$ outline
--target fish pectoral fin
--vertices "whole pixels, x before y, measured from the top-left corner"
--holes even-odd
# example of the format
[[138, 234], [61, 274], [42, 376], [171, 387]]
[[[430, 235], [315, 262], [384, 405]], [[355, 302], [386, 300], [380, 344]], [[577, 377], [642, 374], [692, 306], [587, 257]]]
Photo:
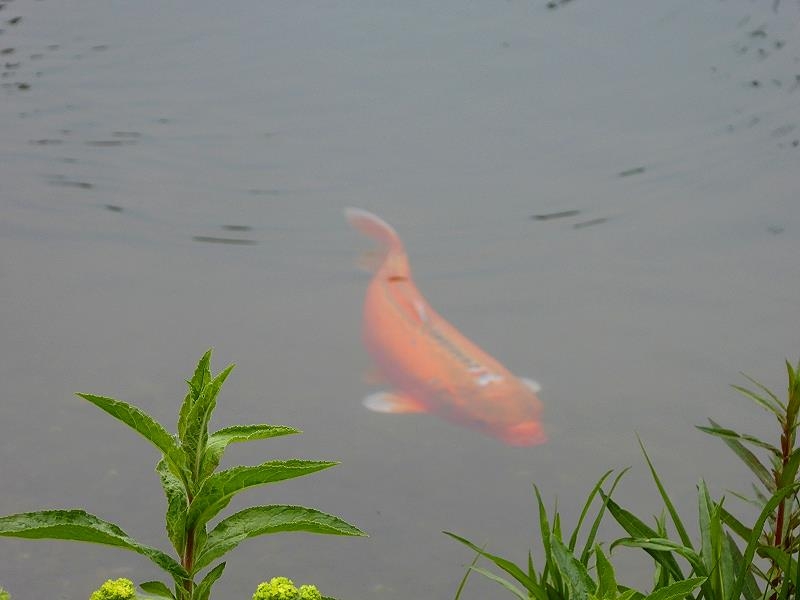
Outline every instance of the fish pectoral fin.
[[397, 394], [390, 392], [379, 392], [367, 396], [363, 401], [363, 405], [370, 410], [375, 412], [397, 414], [427, 412], [427, 409], [418, 401], [410, 397]]
[[540, 384], [532, 379], [523, 377], [518, 379], [523, 382], [524, 386], [525, 385], [535, 393], [539, 393], [542, 388]]

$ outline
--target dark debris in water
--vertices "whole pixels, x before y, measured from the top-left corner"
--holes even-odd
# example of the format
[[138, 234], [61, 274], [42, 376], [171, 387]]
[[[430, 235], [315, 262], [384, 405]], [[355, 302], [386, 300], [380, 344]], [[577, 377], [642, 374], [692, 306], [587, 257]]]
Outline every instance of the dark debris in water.
[[609, 219], [606, 217], [602, 217], [574, 224], [573, 227], [575, 229], [580, 229], [592, 226], [601, 224], [607, 222]]
[[646, 167], [641, 166], [622, 171], [618, 173], [618, 177], [627, 177], [644, 173], [646, 171]]
[[767, 231], [775, 236], [784, 232], [784, 228], [782, 226], [772, 225], [767, 227]]
[[85, 144], [89, 146], [98, 147], [114, 147], [132, 144], [136, 142], [133, 140], [121, 140], [117, 139], [115, 140], [94, 140], [86, 141]]
[[235, 245], [254, 245], [258, 243], [256, 240], [249, 239], [227, 238], [211, 236], [193, 236], [192, 240], [199, 242]]
[[229, 225], [222, 225], [222, 229], [229, 231], [238, 231], [242, 232], [246, 231], [250, 231], [253, 229], [249, 226], [245, 225], [227, 224]]
[[107, 210], [113, 212], [120, 213], [124, 211], [123, 207], [118, 205], [109, 204], [105, 204], [104, 207]]
[[537, 220], [543, 221], [561, 218], [571, 217], [580, 214], [580, 210], [566, 210], [557, 212], [532, 215], [531, 218]]

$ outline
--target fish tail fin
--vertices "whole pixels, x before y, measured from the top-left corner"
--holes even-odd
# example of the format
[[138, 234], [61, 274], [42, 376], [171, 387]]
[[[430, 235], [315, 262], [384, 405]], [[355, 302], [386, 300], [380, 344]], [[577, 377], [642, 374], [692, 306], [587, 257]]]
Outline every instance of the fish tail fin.
[[363, 209], [349, 207], [344, 210], [347, 221], [357, 230], [378, 243], [381, 247], [382, 254], [377, 261], [374, 257], [370, 257], [370, 261], [365, 265], [375, 272], [380, 268], [388, 268], [392, 276], [409, 277], [409, 270], [405, 251], [402, 241], [394, 228], [378, 216]]

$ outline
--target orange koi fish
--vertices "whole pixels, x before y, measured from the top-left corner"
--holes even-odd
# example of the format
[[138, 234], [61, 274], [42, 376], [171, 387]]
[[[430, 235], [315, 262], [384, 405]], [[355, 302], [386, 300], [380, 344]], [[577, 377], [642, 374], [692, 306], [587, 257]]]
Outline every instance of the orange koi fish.
[[373, 394], [364, 399], [364, 405], [374, 411], [388, 413], [431, 413], [453, 423], [474, 429], [514, 446], [530, 446], [543, 443], [548, 439], [540, 423], [541, 404], [536, 394], [540, 388], [535, 382], [515, 376], [498, 361], [474, 344], [431, 308], [412, 280], [408, 258], [401, 239], [390, 225], [375, 215], [361, 209], [349, 208], [344, 211], [347, 219], [353, 227], [379, 243], [382, 254], [366, 293], [363, 317], [363, 337], [365, 346], [376, 364], [379, 376], [390, 384], [392, 391]]

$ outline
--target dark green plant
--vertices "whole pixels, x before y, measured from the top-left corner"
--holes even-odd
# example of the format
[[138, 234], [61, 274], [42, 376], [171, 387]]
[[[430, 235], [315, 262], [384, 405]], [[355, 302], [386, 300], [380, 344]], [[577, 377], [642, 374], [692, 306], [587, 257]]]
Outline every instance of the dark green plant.
[[800, 412], [800, 363], [794, 368], [787, 360], [786, 365], [788, 380], [786, 403], [757, 380], [745, 375], [756, 390], [734, 385], [733, 388], [776, 417], [780, 434], [778, 444], [772, 444], [753, 436], [727, 429], [710, 419], [711, 427], [699, 427], [703, 431], [721, 438], [755, 475], [754, 498], [736, 495], [764, 511], [765, 507], [772, 506], [766, 513], [766, 527], [757, 529], [746, 526], [724, 509], [721, 517], [734, 533], [746, 540], [758, 538], [757, 554], [766, 560], [766, 570], [755, 563], [751, 563], [751, 571], [765, 583], [768, 593], [774, 597], [794, 597], [800, 583], [797, 556], [800, 549], [800, 503], [798, 499], [798, 468], [800, 464], [800, 449], [797, 445], [798, 416]]
[[[545, 561], [542, 570], [537, 570], [530, 551], [526, 565], [522, 566], [502, 557], [487, 552], [466, 539], [449, 532], [444, 532], [477, 553], [476, 560], [470, 566], [456, 593], [455, 600], [459, 600], [468, 574], [474, 571], [498, 583], [514, 596], [522, 600], [644, 600], [676, 600], [685, 596], [703, 582], [705, 578], [692, 578], [663, 586], [649, 596], [617, 583], [613, 566], [599, 544], [595, 542], [598, 528], [610, 501], [610, 495], [616, 487], [624, 471], [615, 478], [607, 495], [602, 492], [601, 487], [611, 474], [611, 470], [602, 476], [590, 491], [584, 504], [577, 523], [568, 539], [563, 536], [561, 518], [556, 507], [549, 516], [537, 487], [534, 486], [538, 507], [540, 531]], [[478, 556], [487, 559], [502, 571], [511, 576], [511, 580], [476, 565]], [[596, 499], [599, 506], [582, 544], [578, 544], [582, 528]]]
[[[612, 546], [619, 544], [643, 548], [655, 560], [657, 580], [661, 584], [681, 580], [690, 575], [706, 577], [699, 596], [707, 600], [758, 600], [764, 598], [779, 600], [795, 598], [800, 580], [800, 567], [797, 560], [800, 517], [797, 494], [800, 483], [797, 479], [800, 451], [795, 445], [800, 403], [800, 377], [797, 369], [786, 363], [789, 381], [787, 403], [783, 402], [767, 388], [752, 378], [747, 378], [758, 388], [758, 392], [739, 386], [733, 387], [776, 416], [780, 430], [780, 442], [776, 446], [755, 437], [724, 428], [711, 419], [711, 427], [699, 427], [703, 431], [721, 438], [752, 471], [759, 485], [754, 485], [755, 498], [747, 500], [759, 508], [759, 514], [752, 526], [746, 525], [727, 510], [723, 501], [712, 500], [705, 482], [701, 480], [698, 487], [699, 544], [693, 544], [649, 457], [642, 447], [651, 474], [679, 539], [675, 541], [669, 538], [663, 512], [654, 529], [609, 498], [609, 511], [630, 536], [616, 541]], [[684, 573], [676, 557], [680, 557], [689, 563], [689, 574]], [[769, 468], [755, 452], [767, 454]], [[734, 536], [742, 540], [745, 549], [740, 549]], [[760, 567], [758, 556], [766, 562], [767, 568]], [[763, 580], [760, 587], [756, 578]]]
[[98, 543], [125, 549], [144, 555], [169, 574], [174, 584], [172, 589], [160, 581], [145, 582], [139, 586], [150, 595], [177, 600], [209, 600], [212, 585], [222, 574], [226, 562], [218, 562], [197, 582], [198, 575], [247, 538], [288, 531], [354, 536], [365, 535], [359, 529], [337, 517], [303, 506], [271, 505], [250, 507], [222, 519], [209, 530], [209, 523], [227, 506], [234, 495], [251, 487], [303, 476], [334, 466], [335, 462], [292, 459], [270, 461], [254, 466], [239, 466], [216, 471], [228, 444], [300, 433], [296, 428], [264, 424], [235, 425], [209, 433], [209, 424], [221, 386], [231, 372], [233, 364], [213, 377], [210, 369], [211, 353], [210, 349], [200, 360], [188, 385], [188, 391], [180, 408], [176, 436], [170, 433], [150, 416], [131, 404], [110, 398], [82, 393], [78, 395], [127, 425], [151, 442], [163, 455], [156, 467], [167, 499], [166, 530], [178, 558], [136, 541], [117, 526], [79, 509], [38, 511], [0, 517], [0, 535], [33, 539], [58, 539]]

